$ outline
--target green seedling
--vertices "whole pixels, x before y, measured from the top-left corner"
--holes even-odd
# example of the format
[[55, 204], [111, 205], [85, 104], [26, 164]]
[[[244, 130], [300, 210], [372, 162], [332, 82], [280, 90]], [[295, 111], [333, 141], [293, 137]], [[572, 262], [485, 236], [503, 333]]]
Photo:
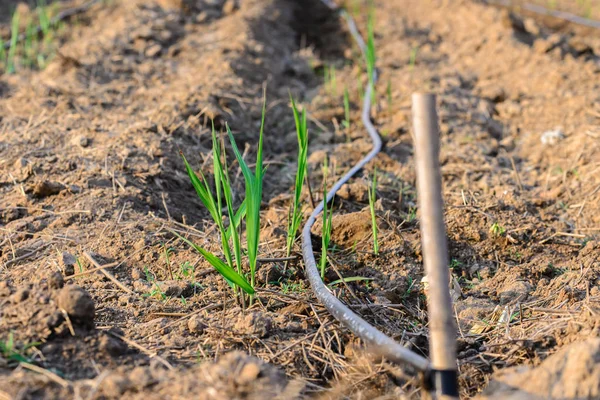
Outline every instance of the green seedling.
[[327, 191], [326, 180], [323, 187], [323, 199], [324, 205], [322, 215], [322, 220], [323, 224], [322, 231], [322, 249], [320, 263], [321, 278], [324, 279], [326, 269], [327, 261], [327, 253], [329, 246], [331, 237], [332, 223], [332, 208], [328, 208], [327, 199]]
[[[224, 262], [214, 254], [174, 232], [173, 233], [198, 252], [223, 276], [236, 293], [238, 286], [253, 299], [260, 231], [260, 207], [262, 199], [262, 189], [264, 173], [262, 148], [266, 108], [266, 96], [263, 102], [262, 115], [255, 171], [252, 172], [239, 150], [229, 126], [226, 124], [227, 134], [232, 148], [245, 180], [245, 199], [236, 211], [234, 211], [232, 188], [226, 158], [223, 150], [223, 146], [218, 139], [213, 125], [212, 134], [215, 193], [211, 190], [204, 175], [200, 173], [202, 180], [196, 175], [187, 161], [182, 155], [188, 175], [199, 198], [212, 217], [219, 230], [223, 253], [227, 262]], [[244, 253], [248, 254], [250, 283], [246, 278], [243, 270], [241, 236], [240, 229], [245, 220], [247, 246]], [[223, 220], [222, 209], [223, 201], [226, 206], [230, 225], [226, 228]], [[245, 305], [244, 296], [240, 294], [242, 305]]]
[[490, 228], [490, 232], [496, 237], [498, 237], [502, 235], [506, 232], [506, 229], [497, 222], [494, 222]]
[[155, 276], [150, 272], [147, 266], [144, 269], [145, 277], [146, 275], [146, 280], [152, 284], [152, 289], [150, 293], [146, 293], [141, 296], [143, 297], [158, 297], [162, 300], [167, 300], [167, 297], [158, 284], [157, 284]]
[[237, 146], [228, 125], [227, 130], [235, 156], [240, 166], [245, 179], [246, 205], [246, 230], [247, 252], [249, 261], [251, 285], [254, 286], [260, 235], [260, 209], [262, 198], [263, 180], [265, 171], [263, 165], [263, 138], [266, 108], [266, 94], [263, 105], [257, 153], [254, 172], [252, 172], [244, 159]]
[[392, 105], [392, 91], [391, 82], [392, 81], [388, 80], [386, 89], [387, 101], [388, 107], [391, 107]]
[[12, 16], [11, 23], [11, 35], [10, 46], [5, 64], [6, 68], [6, 72], [10, 74], [15, 72], [15, 60], [16, 54], [17, 44], [19, 33], [19, 15], [16, 11]]
[[357, 276], [353, 276], [355, 277], [347, 277], [336, 280], [328, 284], [329, 287], [332, 287], [341, 283], [355, 282], [360, 281], [371, 281], [375, 279], [373, 278]]
[[10, 363], [18, 363], [23, 362], [28, 363], [32, 363], [31, 358], [26, 355], [28, 350], [41, 344], [40, 342], [34, 342], [23, 345], [20, 349], [14, 341], [14, 336], [12, 332], [10, 332], [7, 339], [4, 341], [0, 341], [0, 356]]
[[371, 185], [368, 190], [369, 206], [370, 211], [371, 215], [372, 228], [373, 240], [373, 248], [374, 254], [378, 255], [379, 253], [378, 231], [376, 215], [375, 208], [376, 196], [377, 176], [377, 172], [375, 168], [372, 179]]
[[307, 118], [306, 109], [299, 113], [294, 100], [290, 95], [295, 123], [298, 142], [298, 152], [297, 167], [294, 191], [294, 196], [291, 213], [288, 219], [287, 239], [286, 248], [286, 256], [289, 257], [299, 229], [302, 221], [303, 216], [301, 198], [303, 183], [307, 174], [308, 138]]
[[350, 104], [348, 88], [346, 86], [344, 89], [343, 103], [344, 107], [344, 117], [343, 126], [347, 129], [345, 130], [349, 130], [350, 126]]
[[368, 82], [372, 88], [372, 101], [374, 102], [375, 98], [374, 83], [374, 77], [376, 61], [376, 55], [374, 35], [374, 8], [372, 4], [370, 7], [367, 24], [367, 32], [366, 55], [366, 62], [368, 77]]
[[409, 70], [412, 71], [414, 70], [416, 63], [418, 52], [418, 46], [414, 46], [411, 50], [409, 58]]
[[169, 274], [170, 279], [174, 279], [171, 267], [170, 255], [172, 252], [172, 248], [167, 248], [166, 244], [163, 244], [164, 253], [167, 270]]

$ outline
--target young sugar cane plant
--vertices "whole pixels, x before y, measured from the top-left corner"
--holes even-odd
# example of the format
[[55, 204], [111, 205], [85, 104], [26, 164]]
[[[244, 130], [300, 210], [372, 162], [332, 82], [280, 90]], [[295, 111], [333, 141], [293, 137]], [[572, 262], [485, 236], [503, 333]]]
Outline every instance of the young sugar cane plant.
[[298, 142], [298, 150], [297, 169], [295, 182], [293, 202], [291, 212], [288, 218], [286, 252], [286, 256], [289, 257], [299, 229], [302, 221], [303, 216], [301, 198], [303, 183], [307, 174], [308, 137], [307, 118], [306, 109], [300, 113], [297, 108], [294, 100], [290, 94], [291, 104], [295, 122]]
[[371, 215], [372, 228], [373, 238], [373, 248], [374, 254], [378, 255], [379, 253], [378, 231], [376, 215], [375, 210], [376, 194], [377, 178], [377, 170], [375, 169], [374, 173], [372, 178], [371, 185], [368, 190], [369, 206], [370, 211]]
[[[255, 279], [260, 229], [260, 208], [262, 196], [262, 188], [264, 172], [262, 151], [266, 104], [266, 99], [263, 105], [255, 172], [252, 172], [248, 165], [241, 155], [229, 126], [226, 126], [229, 140], [245, 180], [245, 199], [235, 212], [234, 204], [228, 168], [223, 145], [219, 142], [213, 125], [212, 134], [214, 181], [214, 194], [201, 171], [199, 179], [187, 161], [182, 155], [187, 172], [200, 200], [207, 210], [216, 224], [220, 235], [222, 248], [225, 262], [214, 254], [176, 233], [173, 233], [203, 256], [226, 280], [240, 299], [241, 304], [245, 307], [245, 297], [239, 289], [249, 295], [251, 304], [255, 290]], [[244, 272], [242, 254], [242, 241], [240, 229], [245, 220], [247, 246], [245, 252], [248, 256], [249, 272]], [[229, 220], [229, 226], [224, 226], [222, 209], [224, 202]], [[250, 282], [246, 279], [249, 274]]]

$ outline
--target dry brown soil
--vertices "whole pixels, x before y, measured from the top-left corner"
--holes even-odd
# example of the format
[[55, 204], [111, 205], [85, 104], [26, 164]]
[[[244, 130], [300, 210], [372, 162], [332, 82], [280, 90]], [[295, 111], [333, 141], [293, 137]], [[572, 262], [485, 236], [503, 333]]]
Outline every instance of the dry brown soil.
[[[285, 256], [285, 229], [295, 170], [296, 138], [288, 94], [292, 93], [308, 111], [310, 123], [310, 177], [313, 188], [322, 186], [324, 157], [330, 158], [329, 183], [353, 166], [371, 147], [359, 119], [360, 96], [365, 80], [364, 64], [342, 20], [317, 1], [269, 0], [140, 1], [102, 1], [66, 31], [59, 53], [45, 70], [0, 75], [0, 342], [14, 346], [0, 353], [0, 399], [113, 399], [420, 398], [419, 380], [412, 371], [366, 356], [358, 340], [332, 319], [310, 292], [300, 258], [290, 262], [263, 262], [258, 273], [259, 301], [244, 312], [235, 302], [227, 285], [204, 260], [175, 238], [171, 229], [218, 253], [218, 236], [186, 177], [179, 151], [210, 177], [210, 119], [220, 131], [228, 122], [250, 161], [256, 149], [263, 83], [267, 81], [266, 156], [268, 167], [263, 198], [261, 258]], [[437, 93], [442, 145], [441, 158], [458, 341], [461, 397], [600, 399], [600, 270], [598, 236], [600, 229], [600, 33], [558, 21], [485, 5], [475, 1], [375, 0], [375, 28], [380, 79], [372, 115], [384, 138], [384, 151], [342, 191], [335, 203], [328, 283], [342, 276], [365, 276], [373, 280], [334, 286], [334, 293], [374, 325], [422, 355], [427, 356], [427, 325], [411, 130], [410, 95], [417, 90]], [[374, 168], [379, 175], [377, 208], [381, 254], [374, 256], [366, 190]], [[349, 88], [352, 124], [344, 129], [343, 88]], [[349, 10], [358, 8], [357, 23], [364, 32], [367, 6], [350, 0]], [[236, 200], [244, 196], [242, 176], [232, 164]], [[335, 84], [323, 81], [324, 67], [336, 66]], [[561, 130], [549, 144], [542, 141], [544, 131]], [[320, 225], [314, 228], [315, 249], [320, 247]], [[110, 264], [103, 275], [94, 265]]]

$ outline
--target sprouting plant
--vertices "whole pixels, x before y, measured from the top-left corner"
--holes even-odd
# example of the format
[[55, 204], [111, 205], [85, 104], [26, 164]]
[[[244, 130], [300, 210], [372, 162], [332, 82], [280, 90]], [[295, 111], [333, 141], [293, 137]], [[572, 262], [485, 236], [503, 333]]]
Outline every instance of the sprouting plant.
[[5, 341], [0, 340], [0, 354], [3, 358], [9, 362], [13, 362], [17, 363], [21, 362], [30, 363], [32, 362], [31, 358], [26, 355], [28, 350], [41, 344], [40, 342], [34, 342], [26, 344], [21, 347], [17, 346], [15, 342], [13, 333], [11, 331]]
[[414, 70], [416, 63], [418, 52], [418, 46], [414, 46], [411, 50], [409, 58], [409, 68], [411, 71]]
[[370, 209], [372, 226], [373, 240], [373, 248], [374, 254], [378, 255], [379, 253], [378, 231], [376, 214], [375, 209], [376, 196], [377, 176], [377, 171], [375, 168], [372, 179], [371, 185], [368, 189], [369, 209]]
[[158, 297], [162, 300], [166, 300], [167, 298], [166, 294], [163, 291], [156, 281], [156, 279], [154, 275], [149, 271], [148, 266], [144, 267], [144, 271], [146, 278], [147, 281], [152, 284], [152, 289], [150, 293], [146, 293], [141, 296], [145, 297]]
[[343, 123], [344, 127], [348, 130], [350, 127], [350, 105], [348, 88], [344, 86], [343, 106], [344, 104], [344, 119]]
[[449, 268], [454, 270], [455, 269], [460, 269], [462, 264], [461, 263], [460, 261], [454, 258], [452, 258], [449, 265]]
[[322, 249], [320, 263], [320, 268], [322, 280], [324, 278], [327, 262], [327, 253], [329, 246], [331, 237], [332, 223], [332, 208], [328, 208], [327, 197], [327, 185], [325, 180], [323, 187], [323, 201], [324, 203], [322, 215], [322, 220], [323, 224], [322, 229]]
[[496, 237], [498, 237], [502, 235], [506, 232], [506, 229], [497, 222], [494, 222], [491, 226], [490, 228], [490, 232]]
[[241, 168], [245, 179], [246, 205], [246, 230], [247, 252], [249, 261], [251, 285], [254, 289], [255, 276], [260, 235], [260, 210], [262, 199], [262, 193], [264, 173], [263, 160], [263, 137], [266, 108], [266, 93], [263, 105], [258, 146], [254, 172], [252, 172], [245, 161], [236, 144], [233, 135], [227, 125], [227, 130], [235, 156]]
[[387, 103], [388, 107], [391, 107], [392, 105], [392, 91], [391, 82], [392, 81], [388, 80], [386, 90], [387, 99]]
[[407, 215], [406, 220], [408, 222], [413, 222], [416, 218], [416, 208], [411, 206], [410, 208], [409, 206], [409, 211]]
[[342, 283], [347, 283], [351, 282], [364, 281], [366, 282], [374, 280], [374, 278], [358, 276], [354, 276], [352, 277], [346, 277], [339, 279], [336, 280], [328, 284], [329, 287], [334, 287], [332, 286], [338, 285]]
[[[374, 35], [374, 8], [372, 4], [371, 4], [368, 17], [367, 26], [367, 31], [366, 56], [366, 61], [369, 85], [374, 88], [374, 77], [376, 61], [376, 55]], [[373, 99], [374, 101], [375, 92], [374, 90], [372, 91]]]
[[[212, 217], [219, 230], [225, 262], [209, 251], [193, 243], [175, 232], [173, 233], [201, 254], [226, 280], [237, 294], [237, 286], [250, 296], [251, 301], [254, 293], [255, 279], [260, 231], [260, 210], [264, 172], [262, 147], [266, 108], [266, 96], [263, 102], [261, 122], [255, 172], [251, 171], [238, 148], [233, 135], [228, 125], [226, 127], [229, 140], [245, 180], [245, 199], [235, 212], [234, 210], [233, 197], [226, 158], [213, 126], [212, 134], [215, 195], [201, 172], [201, 179], [195, 174], [187, 160], [183, 157], [187, 172], [199, 198]], [[245, 222], [247, 247], [245, 252], [248, 256], [250, 283], [246, 278], [242, 266], [242, 249], [240, 228], [245, 218]], [[229, 225], [226, 229], [221, 211], [224, 199], [229, 219]], [[240, 294], [242, 305], [245, 305], [244, 296]]]
[[83, 266], [79, 258], [80, 257], [76, 257], [76, 264], [77, 264], [79, 269], [79, 273], [82, 273], [83, 271]]
[[170, 279], [174, 279], [172, 271], [171, 266], [170, 256], [172, 252], [172, 248], [168, 248], [165, 243], [164, 245], [163, 243], [163, 247], [164, 253], [166, 266], [169, 274]]
[[280, 285], [281, 291], [283, 294], [296, 293], [303, 293], [305, 290], [304, 283], [305, 282], [302, 281], [298, 282], [291, 282], [293, 283], [282, 282]]
[[15, 72], [15, 58], [16, 54], [17, 44], [19, 33], [19, 13], [15, 12], [12, 17], [11, 22], [11, 35], [10, 46], [5, 64], [6, 68], [6, 72], [10, 74]]
[[192, 264], [188, 261], [186, 261], [180, 265], [180, 276], [184, 277], [185, 278], [193, 277], [195, 272], [195, 268], [193, 264]]
[[308, 141], [307, 115], [305, 110], [299, 113], [294, 100], [290, 95], [296, 128], [298, 143], [298, 152], [297, 167], [294, 191], [294, 196], [291, 213], [288, 218], [287, 240], [286, 247], [286, 256], [289, 257], [299, 228], [303, 217], [301, 199], [302, 189], [307, 170]]

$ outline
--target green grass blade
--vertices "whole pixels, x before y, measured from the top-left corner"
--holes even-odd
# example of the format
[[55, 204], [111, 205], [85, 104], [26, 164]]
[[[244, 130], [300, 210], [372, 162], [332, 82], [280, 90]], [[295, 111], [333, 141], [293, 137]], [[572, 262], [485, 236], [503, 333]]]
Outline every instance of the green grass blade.
[[193, 248], [207, 260], [223, 277], [237, 285], [247, 293], [251, 295], [255, 293], [253, 288], [244, 277], [231, 268], [220, 259], [210, 252], [195, 244], [177, 233], [172, 231], [172, 233]]
[[19, 15], [17, 11], [13, 15], [11, 22], [11, 38], [10, 43], [11, 45], [8, 52], [6, 64], [6, 70], [9, 74], [15, 72], [15, 60], [16, 54], [17, 44], [19, 33]]
[[340, 279], [334, 281], [328, 284], [329, 287], [331, 287], [344, 282], [349, 283], [347, 282], [364, 281], [370, 281], [375, 279], [373, 278], [359, 276], [355, 276], [353, 277], [347, 277]]
[[228, 125], [226, 125], [227, 131], [234, 153], [239, 164], [245, 179], [246, 199], [246, 232], [247, 248], [251, 277], [251, 283], [254, 284], [260, 232], [260, 209], [262, 198], [262, 189], [264, 172], [263, 161], [263, 146], [264, 128], [266, 109], [266, 94], [263, 103], [261, 123], [259, 135], [259, 141], [256, 160], [255, 173], [251, 171], [238, 148], [232, 133]]
[[217, 205], [204, 176], [200, 170], [200, 173], [202, 178], [202, 182], [195, 173], [189, 164], [183, 153], [181, 153], [188, 175], [195, 190], [199, 198], [203, 204], [207, 209], [216, 223], [218, 224], [221, 223], [221, 215], [220, 210], [217, 210]]
[[376, 255], [379, 254], [378, 231], [376, 215], [375, 208], [376, 197], [377, 175], [377, 170], [375, 169], [372, 180], [371, 186], [368, 188], [369, 206], [371, 216], [372, 228], [374, 247], [374, 252]]
[[290, 93], [290, 98], [295, 122], [298, 142], [298, 156], [296, 177], [295, 181], [294, 196], [291, 214], [288, 220], [288, 231], [286, 247], [287, 256], [289, 256], [303, 217], [301, 207], [301, 199], [302, 189], [307, 170], [308, 140], [307, 117], [306, 110], [302, 110], [302, 114], [298, 111], [296, 104]]

